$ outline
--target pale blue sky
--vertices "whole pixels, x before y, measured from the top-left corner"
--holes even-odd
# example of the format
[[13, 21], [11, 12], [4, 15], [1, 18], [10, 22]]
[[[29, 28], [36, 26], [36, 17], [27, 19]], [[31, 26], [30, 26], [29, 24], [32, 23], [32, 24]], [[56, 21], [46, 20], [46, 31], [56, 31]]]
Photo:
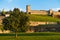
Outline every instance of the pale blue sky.
[[14, 7], [19, 8], [25, 11], [26, 7], [26, 5], [31, 5], [31, 9], [36, 10], [42, 10], [55, 9], [59, 9], [60, 7], [60, 0], [0, 0], [0, 10], [4, 8], [5, 10], [9, 10], [14, 8], [16, 8]]

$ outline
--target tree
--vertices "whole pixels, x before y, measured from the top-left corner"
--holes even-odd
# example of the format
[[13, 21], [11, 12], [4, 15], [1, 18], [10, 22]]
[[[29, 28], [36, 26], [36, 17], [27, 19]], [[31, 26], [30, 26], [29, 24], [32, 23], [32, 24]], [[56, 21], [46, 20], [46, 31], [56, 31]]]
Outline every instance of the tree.
[[4, 17], [6, 13], [3, 8], [2, 13], [2, 14]]
[[[29, 26], [28, 28], [29, 21], [29, 17], [27, 16], [28, 15], [23, 12], [19, 12], [21, 11], [17, 8], [14, 8], [13, 12], [10, 16], [3, 19], [3, 26], [4, 24], [3, 28], [6, 30], [13, 30], [15, 33], [17, 38], [17, 34], [19, 30], [23, 31], [24, 33], [27, 29], [28, 31]], [[10, 11], [10, 13], [11, 13], [11, 12]]]
[[60, 12], [60, 10], [57, 11]]
[[29, 27], [29, 22], [28, 24], [29, 20], [29, 16], [26, 14], [23, 13], [25, 12], [21, 12], [20, 17], [20, 23], [21, 31], [24, 32], [28, 30], [29, 29], [28, 25]]
[[13, 14], [13, 11], [9, 10], [8, 12], [9, 14]]

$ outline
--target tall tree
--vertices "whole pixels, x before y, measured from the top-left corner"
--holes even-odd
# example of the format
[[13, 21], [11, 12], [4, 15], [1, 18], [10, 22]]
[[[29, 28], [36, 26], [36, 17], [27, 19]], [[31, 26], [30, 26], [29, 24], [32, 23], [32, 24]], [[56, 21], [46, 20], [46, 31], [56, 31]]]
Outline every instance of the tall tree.
[[4, 17], [6, 13], [3, 8], [2, 13], [2, 14]]
[[3, 19], [3, 26], [4, 24], [3, 28], [6, 30], [14, 30], [16, 34], [16, 38], [17, 36], [17, 34], [19, 30], [23, 31], [24, 33], [29, 27], [28, 28], [29, 21], [29, 17], [27, 16], [28, 15], [23, 12], [19, 12], [21, 11], [17, 8], [14, 8], [13, 12], [10, 16]]

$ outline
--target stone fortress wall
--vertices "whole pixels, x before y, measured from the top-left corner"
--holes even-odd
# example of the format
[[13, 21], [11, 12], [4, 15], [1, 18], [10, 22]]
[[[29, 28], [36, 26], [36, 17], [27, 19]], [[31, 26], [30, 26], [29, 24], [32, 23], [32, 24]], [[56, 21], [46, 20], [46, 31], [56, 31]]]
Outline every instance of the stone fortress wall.
[[53, 15], [53, 17], [55, 17], [59, 15], [60, 17], [60, 12], [55, 12], [54, 10]]
[[35, 14], [46, 15], [54, 15], [52, 16], [60, 15], [60, 12], [56, 11], [51, 10], [53, 9], [47, 10], [31, 10], [30, 5], [27, 5], [26, 8], [26, 12], [30, 14]]
[[31, 14], [38, 14], [43, 15], [47, 15], [48, 12], [44, 10], [31, 10]]

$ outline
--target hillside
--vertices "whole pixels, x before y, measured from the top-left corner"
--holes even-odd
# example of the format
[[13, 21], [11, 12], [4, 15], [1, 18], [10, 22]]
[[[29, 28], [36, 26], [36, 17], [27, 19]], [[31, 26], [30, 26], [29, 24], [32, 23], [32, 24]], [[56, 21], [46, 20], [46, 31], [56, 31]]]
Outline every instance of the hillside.
[[49, 16], [45, 15], [47, 16], [41, 15], [33, 14], [29, 14], [30, 21], [40, 21], [47, 22], [45, 21], [50, 22], [55, 22], [60, 21], [60, 19], [51, 17], [52, 16]]

